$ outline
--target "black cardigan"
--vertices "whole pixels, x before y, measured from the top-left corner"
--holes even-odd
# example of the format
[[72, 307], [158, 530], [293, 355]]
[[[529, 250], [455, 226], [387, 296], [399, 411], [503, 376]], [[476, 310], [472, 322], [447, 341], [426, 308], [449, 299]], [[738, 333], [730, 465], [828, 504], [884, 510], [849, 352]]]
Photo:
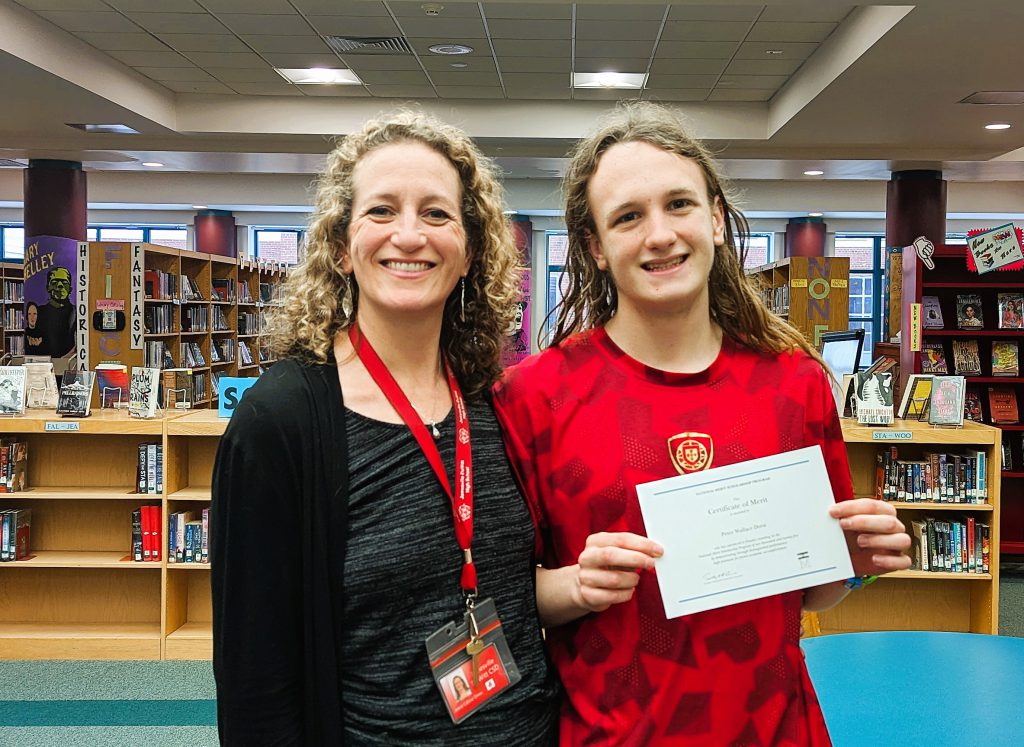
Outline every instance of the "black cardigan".
[[212, 480], [211, 543], [213, 615], [213, 668], [217, 687], [219, 732], [222, 745], [343, 745], [344, 739], [338, 651], [347, 518], [348, 465], [344, 408], [335, 364], [310, 365], [284, 359], [273, 366], [242, 398], [220, 443]]

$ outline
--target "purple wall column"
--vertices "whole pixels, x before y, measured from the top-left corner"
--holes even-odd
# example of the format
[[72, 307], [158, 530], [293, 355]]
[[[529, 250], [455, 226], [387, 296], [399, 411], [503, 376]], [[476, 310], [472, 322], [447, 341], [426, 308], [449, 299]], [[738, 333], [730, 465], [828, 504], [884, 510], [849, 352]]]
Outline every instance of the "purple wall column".
[[785, 244], [785, 256], [820, 257], [825, 255], [826, 233], [826, 225], [821, 217], [801, 217], [799, 218], [791, 218], [787, 224]]
[[52, 236], [84, 241], [87, 237], [87, 179], [81, 163], [72, 161], [37, 159], [30, 159], [28, 167], [24, 171], [24, 221], [25, 237]]
[[941, 171], [925, 170], [894, 171], [887, 186], [886, 215], [886, 247], [901, 247], [910, 245], [917, 237], [923, 235], [937, 245], [943, 245], [945, 240], [947, 182], [943, 180]]
[[237, 257], [235, 220], [231, 212], [218, 210], [206, 210], [197, 213], [194, 220], [195, 230], [195, 249], [200, 252], [233, 258]]

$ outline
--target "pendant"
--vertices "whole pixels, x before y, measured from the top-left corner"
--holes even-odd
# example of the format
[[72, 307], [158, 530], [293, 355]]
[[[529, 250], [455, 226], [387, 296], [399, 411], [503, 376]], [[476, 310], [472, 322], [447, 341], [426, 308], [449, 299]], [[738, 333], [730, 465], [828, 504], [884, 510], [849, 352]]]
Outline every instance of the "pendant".
[[440, 439], [441, 434], [436, 424], [431, 420], [430, 424], [432, 435], [435, 440]]

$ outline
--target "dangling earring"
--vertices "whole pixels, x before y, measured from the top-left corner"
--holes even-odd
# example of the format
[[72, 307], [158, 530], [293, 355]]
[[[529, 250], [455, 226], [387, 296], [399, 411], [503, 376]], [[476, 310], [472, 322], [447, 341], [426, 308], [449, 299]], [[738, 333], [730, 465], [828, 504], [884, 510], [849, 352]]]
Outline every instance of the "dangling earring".
[[343, 287], [341, 297], [341, 309], [346, 318], [351, 318], [353, 310], [353, 294], [351, 280], [348, 274], [342, 273], [343, 283]]
[[465, 307], [465, 276], [460, 279], [460, 294], [461, 298], [460, 305], [460, 317], [461, 321], [466, 322]]

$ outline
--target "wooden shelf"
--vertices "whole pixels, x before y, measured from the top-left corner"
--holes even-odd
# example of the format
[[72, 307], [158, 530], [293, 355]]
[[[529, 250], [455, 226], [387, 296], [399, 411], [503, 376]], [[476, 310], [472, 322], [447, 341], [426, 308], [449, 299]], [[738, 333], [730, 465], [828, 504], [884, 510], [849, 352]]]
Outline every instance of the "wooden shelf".
[[161, 633], [159, 623], [12, 623], [0, 622], [0, 659], [128, 659], [153, 660], [161, 658]]
[[126, 435], [136, 434], [158, 436], [163, 433], [163, 419], [177, 415], [166, 415], [148, 419], [132, 418], [126, 410], [93, 408], [90, 416], [83, 418], [63, 418], [55, 414], [54, 410], [28, 410], [21, 416], [0, 418], [0, 433], [45, 433], [49, 424], [60, 424], [50, 428], [70, 428], [66, 431], [54, 432], [55, 437], [71, 433]]
[[1000, 329], [996, 330], [984, 329], [967, 330], [953, 329], [922, 329], [922, 337], [963, 337], [967, 338], [990, 337], [1016, 337], [1024, 335], [1024, 330], [1020, 329]]
[[[849, 443], [867, 443], [895, 445], [914, 443], [937, 444], [961, 444], [968, 445], [977, 444], [994, 445], [998, 436], [998, 429], [988, 425], [965, 421], [962, 427], [956, 428], [933, 426], [921, 421], [896, 419], [891, 426], [878, 426], [862, 425], [845, 418], [841, 423], [845, 440]], [[891, 436], [897, 432], [910, 432], [910, 439], [897, 439]]]
[[211, 486], [205, 486], [192, 487], [190, 486], [174, 492], [168, 495], [168, 501], [212, 501]]
[[161, 499], [160, 495], [138, 493], [136, 486], [109, 487], [88, 487], [40, 486], [30, 488], [24, 491], [13, 493], [0, 493], [0, 500], [12, 500], [16, 501], [31, 500], [113, 500], [139, 502], [157, 502]]
[[191, 562], [192, 563], [184, 562], [180, 563], [176, 562], [174, 563], [168, 563], [167, 567], [169, 571], [174, 570], [185, 570], [190, 571], [197, 570], [201, 571], [210, 569], [210, 562], [201, 563]]
[[1016, 289], [1024, 288], [1024, 282], [981, 282], [969, 280], [949, 282], [938, 282], [926, 281], [921, 284], [922, 289], [957, 289], [966, 291], [975, 290], [993, 290]]
[[990, 581], [994, 578], [991, 573], [978, 574], [974, 573], [937, 572], [913, 570], [908, 570], [887, 574], [881, 579], [936, 579], [966, 581]]
[[218, 416], [215, 410], [196, 410], [167, 422], [167, 435], [172, 436], [222, 436], [230, 418], [223, 418]]
[[39, 551], [22, 560], [0, 564], [0, 568], [22, 569], [35, 568], [79, 568], [83, 569], [110, 568], [121, 570], [160, 570], [162, 562], [132, 562], [126, 552], [79, 551]]
[[925, 503], [915, 502], [901, 502], [897, 501], [889, 503], [898, 509], [916, 510], [965, 511], [980, 511], [989, 512], [993, 511], [993, 506], [989, 504], [949, 503], [939, 503], [929, 502]]

